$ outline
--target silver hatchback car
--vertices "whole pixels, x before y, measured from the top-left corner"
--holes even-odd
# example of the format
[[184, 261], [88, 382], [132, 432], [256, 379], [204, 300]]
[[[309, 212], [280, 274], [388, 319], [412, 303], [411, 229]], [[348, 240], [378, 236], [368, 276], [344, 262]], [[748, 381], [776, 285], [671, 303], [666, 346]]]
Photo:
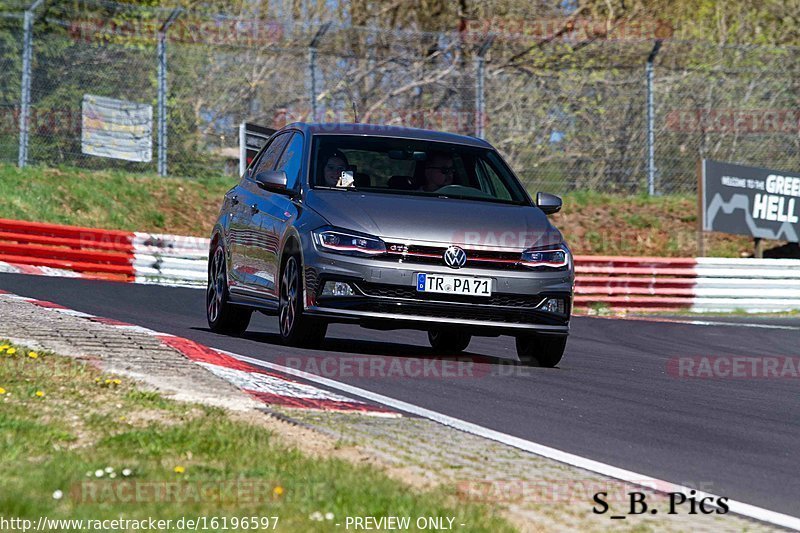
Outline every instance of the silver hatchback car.
[[434, 350], [452, 354], [465, 350], [473, 335], [514, 335], [519, 359], [526, 364], [554, 367], [561, 360], [566, 344], [573, 296], [574, 270], [570, 249], [545, 215], [559, 211], [561, 199], [541, 192], [534, 203], [506, 163], [492, 146], [481, 139], [417, 129], [361, 124], [312, 124], [294, 123], [275, 133], [252, 161], [239, 183], [227, 192], [211, 236], [207, 297], [207, 320], [212, 331], [238, 335], [246, 330], [254, 309], [278, 317], [281, 338], [289, 345], [319, 347], [329, 322], [350, 322], [377, 329], [413, 328], [427, 331]]

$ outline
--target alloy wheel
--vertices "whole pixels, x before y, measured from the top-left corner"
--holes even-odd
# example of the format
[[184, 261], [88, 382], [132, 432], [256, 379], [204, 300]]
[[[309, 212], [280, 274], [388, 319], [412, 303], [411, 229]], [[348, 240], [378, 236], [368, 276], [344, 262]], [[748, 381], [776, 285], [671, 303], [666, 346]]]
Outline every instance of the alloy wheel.
[[290, 335], [294, 326], [296, 318], [297, 300], [299, 291], [297, 262], [295, 257], [290, 257], [287, 261], [282, 275], [279, 305], [279, 322], [282, 334], [285, 338]]

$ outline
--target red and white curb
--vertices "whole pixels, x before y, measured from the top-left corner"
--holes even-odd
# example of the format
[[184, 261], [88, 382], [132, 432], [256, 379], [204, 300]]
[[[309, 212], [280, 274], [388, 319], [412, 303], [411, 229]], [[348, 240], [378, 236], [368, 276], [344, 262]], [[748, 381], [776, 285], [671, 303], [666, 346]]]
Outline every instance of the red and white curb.
[[12, 273], [58, 277], [83, 278], [93, 278], [93, 276], [80, 273], [74, 271], [51, 267], [30, 265], [18, 263], [12, 263], [0, 261], [0, 273]]
[[373, 416], [400, 417], [399, 413], [391, 409], [361, 401], [307, 384], [275, 371], [268, 371], [240, 360], [223, 351], [209, 347], [188, 339], [156, 331], [143, 327], [70, 309], [55, 303], [17, 295], [0, 290], [0, 297], [22, 301], [60, 313], [121, 329], [145, 334], [155, 337], [162, 343], [176, 350], [197, 364], [230, 383], [264, 404], [291, 408], [360, 413]]

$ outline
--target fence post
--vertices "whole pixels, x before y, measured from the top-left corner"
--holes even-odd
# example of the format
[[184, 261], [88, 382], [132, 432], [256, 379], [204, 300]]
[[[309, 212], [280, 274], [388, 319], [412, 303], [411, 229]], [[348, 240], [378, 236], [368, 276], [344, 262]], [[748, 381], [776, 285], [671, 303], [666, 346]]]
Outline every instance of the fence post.
[[23, 29], [22, 70], [19, 125], [19, 136], [18, 165], [21, 169], [26, 166], [28, 153], [28, 125], [30, 101], [32, 58], [32, 35], [35, 10], [42, 4], [44, 0], [37, 0], [24, 12]]
[[485, 56], [494, 41], [494, 36], [492, 35], [483, 42], [477, 52], [476, 58], [475, 109], [475, 136], [479, 138], [484, 138], [485, 134], [485, 86], [484, 82], [485, 78]]
[[316, 63], [317, 45], [329, 28], [331, 23], [326, 21], [319, 29], [309, 44], [309, 51], [308, 62], [310, 85], [310, 103], [311, 113], [310, 122], [315, 122], [317, 119], [317, 109], [316, 98], [317, 94], [316, 87]]
[[158, 110], [158, 172], [160, 176], [167, 176], [167, 144], [168, 140], [167, 125], [167, 64], [166, 35], [169, 28], [182, 11], [181, 7], [173, 10], [167, 19], [159, 29], [157, 41], [158, 71], [157, 76], [158, 80], [158, 100], [157, 104]]
[[646, 67], [647, 101], [647, 135], [648, 157], [648, 194], [652, 197], [655, 193], [655, 177], [656, 171], [655, 162], [654, 113], [653, 84], [653, 64], [656, 56], [660, 49], [662, 41], [657, 39], [651, 52], [648, 57]]

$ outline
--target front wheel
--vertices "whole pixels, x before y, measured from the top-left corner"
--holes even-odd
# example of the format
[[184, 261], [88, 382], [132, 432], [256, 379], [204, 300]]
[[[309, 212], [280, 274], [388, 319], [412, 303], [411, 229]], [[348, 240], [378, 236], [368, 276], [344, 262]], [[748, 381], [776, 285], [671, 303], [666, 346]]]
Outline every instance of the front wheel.
[[516, 350], [521, 363], [530, 366], [534, 366], [552, 368], [558, 365], [562, 358], [565, 350], [567, 336], [563, 336], [536, 334], [527, 334], [516, 337]]
[[282, 269], [279, 299], [279, 324], [282, 341], [289, 346], [318, 347], [323, 343], [327, 327], [326, 323], [303, 314], [302, 297], [302, 286], [300, 274], [300, 263], [297, 255], [291, 255], [285, 262]]
[[441, 353], [459, 353], [465, 351], [471, 340], [471, 335], [463, 330], [458, 328], [454, 329], [448, 328], [438, 328], [428, 331], [428, 336], [429, 342], [434, 351]]
[[229, 295], [227, 283], [227, 275], [225, 251], [221, 244], [217, 244], [215, 248], [209, 264], [206, 303], [208, 325], [213, 332], [229, 335], [240, 336], [247, 330], [253, 310], [229, 304]]

